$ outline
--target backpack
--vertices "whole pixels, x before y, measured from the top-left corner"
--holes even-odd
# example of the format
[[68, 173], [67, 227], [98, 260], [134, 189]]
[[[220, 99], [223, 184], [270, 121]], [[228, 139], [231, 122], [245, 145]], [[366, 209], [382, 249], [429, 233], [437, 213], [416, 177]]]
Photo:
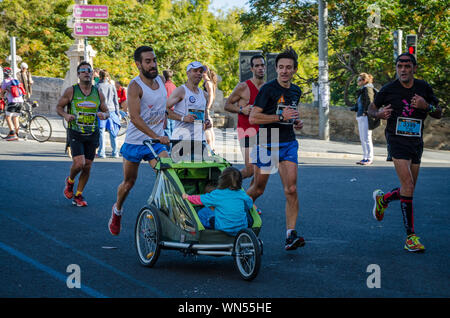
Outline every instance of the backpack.
[[20, 83], [17, 79], [13, 79], [11, 82], [11, 87], [10, 85], [11, 91], [11, 93], [14, 98], [24, 96], [22, 95], [26, 95], [26, 92], [24, 88], [22, 83]]

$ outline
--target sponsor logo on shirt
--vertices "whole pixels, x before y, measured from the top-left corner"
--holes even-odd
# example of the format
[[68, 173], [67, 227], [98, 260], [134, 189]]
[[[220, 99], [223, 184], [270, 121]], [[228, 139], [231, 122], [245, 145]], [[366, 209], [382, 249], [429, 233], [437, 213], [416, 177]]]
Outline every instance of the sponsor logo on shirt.
[[84, 101], [77, 104], [78, 107], [87, 108], [97, 108], [97, 105], [95, 103], [88, 101]]

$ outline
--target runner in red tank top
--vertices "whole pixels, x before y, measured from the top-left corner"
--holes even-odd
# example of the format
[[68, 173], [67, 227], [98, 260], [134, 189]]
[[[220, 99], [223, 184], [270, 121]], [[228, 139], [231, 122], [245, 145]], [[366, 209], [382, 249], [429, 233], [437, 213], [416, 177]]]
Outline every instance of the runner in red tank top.
[[250, 162], [249, 157], [252, 148], [256, 141], [256, 137], [259, 126], [257, 125], [251, 125], [249, 122], [249, 115], [255, 99], [261, 87], [264, 83], [265, 67], [265, 60], [263, 56], [258, 54], [253, 56], [250, 61], [251, 69], [253, 76], [252, 78], [244, 82], [238, 84], [228, 98], [225, 105], [225, 110], [234, 113], [238, 113], [238, 121], [237, 126], [238, 138], [240, 142], [241, 149], [245, 162], [245, 166], [241, 171], [243, 178], [253, 177], [253, 166]]
[[[240, 112], [238, 114], [238, 121], [237, 125], [238, 139], [240, 140], [245, 137], [251, 137], [255, 136], [259, 128], [259, 125], [254, 125], [250, 124], [249, 120], [249, 116], [244, 114], [240, 108]], [[250, 79], [245, 82], [248, 87], [250, 94], [250, 96], [248, 104], [252, 106], [259, 91], [259, 89], [253, 83]]]

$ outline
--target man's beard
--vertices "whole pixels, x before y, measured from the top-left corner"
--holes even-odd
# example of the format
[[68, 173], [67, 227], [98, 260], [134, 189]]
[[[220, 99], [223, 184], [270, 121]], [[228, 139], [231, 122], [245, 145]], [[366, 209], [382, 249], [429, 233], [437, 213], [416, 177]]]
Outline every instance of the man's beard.
[[80, 83], [84, 84], [88, 85], [86, 84], [91, 84], [92, 82], [92, 77], [89, 77], [89, 79], [80, 79]]
[[157, 77], [158, 76], [158, 72], [156, 68], [149, 71], [143, 70], [142, 71], [142, 75], [148, 79], [153, 79]]

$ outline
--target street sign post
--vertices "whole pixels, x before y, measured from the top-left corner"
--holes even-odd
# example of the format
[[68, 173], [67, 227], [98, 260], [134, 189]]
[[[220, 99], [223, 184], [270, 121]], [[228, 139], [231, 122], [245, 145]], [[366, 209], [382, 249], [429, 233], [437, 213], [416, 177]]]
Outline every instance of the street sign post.
[[99, 19], [107, 19], [108, 17], [108, 6], [104, 5], [75, 5], [73, 11], [73, 16], [76, 18]]
[[87, 37], [102, 36], [108, 36], [109, 34], [109, 24], [107, 23], [103, 23], [83, 22], [79, 22], [74, 24], [74, 34], [77, 36]]

